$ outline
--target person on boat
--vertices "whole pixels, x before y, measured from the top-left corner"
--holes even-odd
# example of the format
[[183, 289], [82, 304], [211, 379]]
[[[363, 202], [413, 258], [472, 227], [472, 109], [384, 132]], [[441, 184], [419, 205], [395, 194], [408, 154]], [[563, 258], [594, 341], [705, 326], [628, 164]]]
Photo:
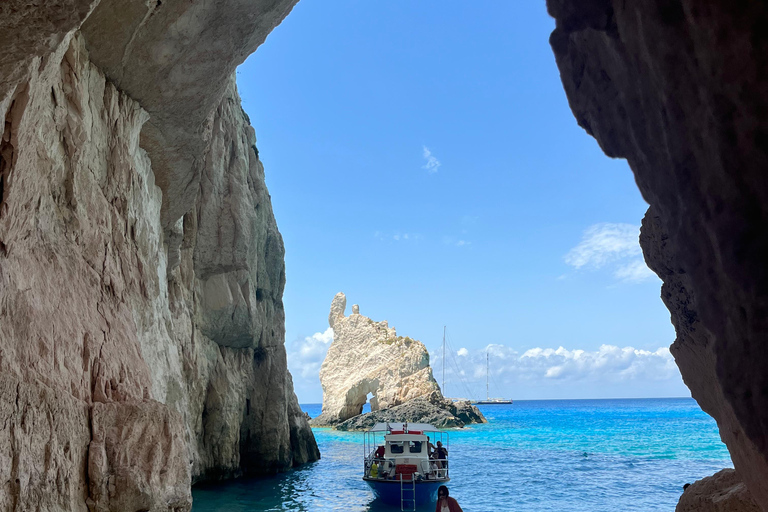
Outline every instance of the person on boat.
[[447, 462], [448, 450], [442, 446], [442, 441], [437, 441], [437, 446], [433, 453], [434, 458], [437, 460], [441, 468], [447, 467]]
[[379, 467], [375, 459], [370, 468], [370, 477], [373, 478], [378, 478], [378, 473]]
[[374, 454], [374, 458], [379, 459], [383, 459], [385, 454], [385, 449], [384, 445], [379, 445]]
[[438, 498], [436, 506], [435, 512], [463, 512], [457, 501], [453, 498], [449, 497], [449, 493], [448, 489], [445, 485], [441, 485], [438, 489]]

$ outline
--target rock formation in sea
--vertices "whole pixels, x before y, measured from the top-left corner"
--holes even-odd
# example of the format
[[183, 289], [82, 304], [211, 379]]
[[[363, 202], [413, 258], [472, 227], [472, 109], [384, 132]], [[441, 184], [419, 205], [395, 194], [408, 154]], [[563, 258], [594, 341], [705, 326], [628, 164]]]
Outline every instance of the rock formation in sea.
[[183, 0], [53, 0], [47, 3], [10, 0], [0, 3], [0, 116], [4, 121], [0, 143], [0, 418], [0, 510], [190, 510], [192, 481], [285, 470], [320, 456], [310, 428], [298, 405], [286, 365], [282, 295], [285, 281], [282, 240], [275, 222], [252, 127], [241, 108], [234, 81], [234, 69], [289, 12], [296, 0], [223, 0], [215, 3]]
[[760, 512], [760, 508], [752, 498], [744, 483], [734, 469], [723, 469], [715, 474], [697, 481], [687, 487], [684, 491], [676, 507], [675, 512]]
[[642, 194], [650, 206], [643, 222], [641, 242], [647, 264], [663, 279], [662, 298], [670, 311], [677, 335], [671, 349], [685, 382], [702, 408], [717, 420], [720, 434], [730, 452], [735, 468], [761, 509], [768, 511], [768, 280], [768, 93], [768, 3], [754, 0], [735, 2], [728, 0], [648, 0], [628, 2], [616, 0], [548, 0], [548, 7], [557, 24], [550, 41], [570, 105], [579, 124], [598, 141], [607, 156], [627, 159]]
[[[334, 339], [320, 368], [320, 379], [323, 390], [322, 414], [310, 421], [312, 425], [337, 425], [361, 414], [363, 406], [368, 400], [369, 393], [372, 413], [391, 409], [419, 398], [422, 406], [399, 409], [412, 415], [418, 412], [426, 418], [441, 419], [444, 425], [463, 426], [465, 422], [452, 412], [451, 402], [443, 398], [429, 363], [429, 354], [425, 346], [419, 341], [397, 335], [395, 328], [389, 328], [387, 321], [376, 322], [360, 314], [358, 305], [353, 305], [351, 315], [345, 317], [346, 305], [346, 296], [339, 292], [332, 301], [328, 322], [334, 333]], [[480, 422], [485, 421], [477, 407], [469, 406], [474, 412], [472, 418]], [[397, 420], [423, 421], [415, 417]]]
[[427, 423], [441, 429], [462, 427], [474, 423], [485, 423], [486, 420], [480, 411], [468, 401], [454, 402], [443, 397], [439, 391], [434, 391], [428, 395], [415, 398], [399, 405], [356, 416], [335, 425], [335, 429], [344, 431], [361, 430], [366, 430], [381, 422], [394, 422]]

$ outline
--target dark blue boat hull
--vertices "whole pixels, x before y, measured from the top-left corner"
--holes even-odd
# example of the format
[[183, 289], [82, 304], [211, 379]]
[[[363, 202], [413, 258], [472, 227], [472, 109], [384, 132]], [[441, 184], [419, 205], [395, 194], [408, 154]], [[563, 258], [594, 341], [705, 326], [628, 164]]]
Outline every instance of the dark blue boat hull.
[[[365, 480], [372, 489], [374, 493], [381, 502], [395, 506], [400, 507], [401, 501], [401, 486], [399, 481], [395, 480], [383, 480], [369, 479], [365, 478]], [[415, 483], [416, 507], [427, 504], [436, 502], [438, 489], [441, 485], [445, 485], [447, 481], [422, 480]], [[411, 489], [411, 482], [406, 482], [403, 484], [406, 489]], [[406, 490], [405, 497], [409, 499], [412, 493]]]

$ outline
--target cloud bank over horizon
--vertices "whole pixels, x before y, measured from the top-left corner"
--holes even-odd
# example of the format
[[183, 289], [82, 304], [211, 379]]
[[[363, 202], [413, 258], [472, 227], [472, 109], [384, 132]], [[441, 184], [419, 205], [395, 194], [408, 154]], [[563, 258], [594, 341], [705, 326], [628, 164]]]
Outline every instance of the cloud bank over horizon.
[[[651, 350], [605, 344], [594, 350], [536, 347], [521, 351], [502, 344], [491, 344], [481, 349], [460, 348], [446, 354], [446, 396], [477, 399], [485, 397], [486, 375], [486, 352], [489, 356], [490, 395], [516, 399], [650, 397], [689, 396], [689, 392], [683, 383], [678, 369], [668, 347], [664, 346]], [[295, 340], [287, 346], [289, 369], [292, 373], [297, 394], [302, 403], [322, 402], [322, 392], [319, 381], [319, 369], [333, 340], [333, 330], [329, 328], [325, 331]], [[442, 350], [430, 352], [433, 372], [440, 383], [442, 373]]]

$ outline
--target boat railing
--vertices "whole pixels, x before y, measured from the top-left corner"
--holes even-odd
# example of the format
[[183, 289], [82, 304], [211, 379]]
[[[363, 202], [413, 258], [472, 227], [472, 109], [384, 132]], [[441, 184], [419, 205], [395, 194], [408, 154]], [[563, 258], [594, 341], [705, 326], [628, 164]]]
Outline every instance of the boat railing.
[[[367, 478], [383, 480], [398, 480], [402, 474], [397, 472], [396, 458], [383, 458], [367, 457], [364, 462], [364, 476]], [[449, 480], [449, 461], [446, 459], [431, 459], [419, 459], [416, 469], [411, 478], [409, 473], [408, 479], [413, 478], [417, 480], [421, 479], [426, 480]], [[376, 463], [375, 471], [373, 467]]]

